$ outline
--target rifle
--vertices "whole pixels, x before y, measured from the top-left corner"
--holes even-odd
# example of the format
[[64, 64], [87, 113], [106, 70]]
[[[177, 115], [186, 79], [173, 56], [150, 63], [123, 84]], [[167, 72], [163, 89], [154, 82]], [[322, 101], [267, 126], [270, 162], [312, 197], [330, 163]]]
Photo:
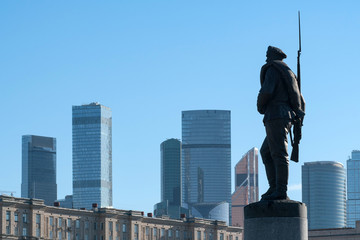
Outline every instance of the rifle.
[[[290, 136], [292, 148], [292, 151], [290, 159], [293, 161], [298, 162], [299, 160], [299, 144], [302, 137], [302, 133], [301, 129], [303, 124], [303, 118], [299, 118], [294, 121], [293, 125], [294, 139], [292, 138], [292, 134], [290, 129]], [[298, 11], [298, 15], [299, 33], [299, 46], [297, 58], [297, 82], [299, 89], [301, 100], [301, 107], [304, 112], [305, 109], [305, 103], [301, 95], [301, 86], [300, 65], [301, 45], [301, 38], [300, 17], [300, 11]]]

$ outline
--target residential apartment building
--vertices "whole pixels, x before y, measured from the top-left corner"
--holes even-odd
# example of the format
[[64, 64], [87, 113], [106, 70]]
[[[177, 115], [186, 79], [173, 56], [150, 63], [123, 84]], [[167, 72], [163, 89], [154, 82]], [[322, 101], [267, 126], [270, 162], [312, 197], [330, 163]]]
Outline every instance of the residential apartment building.
[[190, 240], [242, 240], [243, 232], [243, 228], [227, 226], [225, 222], [193, 218], [185, 218], [178, 220], [166, 218], [153, 218], [150, 213], [147, 218], [142, 211], [131, 211], [108, 208], [97, 208], [96, 206], [91, 210], [71, 209], [45, 205], [43, 200], [21, 198], [17, 198], [9, 196], [0, 196], [0, 239], [55, 239], [78, 240]]

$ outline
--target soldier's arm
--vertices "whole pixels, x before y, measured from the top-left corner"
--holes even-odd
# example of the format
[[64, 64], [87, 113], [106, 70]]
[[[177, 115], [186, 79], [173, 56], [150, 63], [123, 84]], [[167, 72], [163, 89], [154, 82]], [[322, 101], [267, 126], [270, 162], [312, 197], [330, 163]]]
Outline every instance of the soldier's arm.
[[264, 114], [266, 111], [266, 105], [270, 102], [273, 97], [275, 90], [277, 79], [276, 73], [277, 74], [276, 70], [271, 67], [266, 71], [266, 72], [264, 81], [259, 92], [257, 100], [257, 108], [259, 113]]

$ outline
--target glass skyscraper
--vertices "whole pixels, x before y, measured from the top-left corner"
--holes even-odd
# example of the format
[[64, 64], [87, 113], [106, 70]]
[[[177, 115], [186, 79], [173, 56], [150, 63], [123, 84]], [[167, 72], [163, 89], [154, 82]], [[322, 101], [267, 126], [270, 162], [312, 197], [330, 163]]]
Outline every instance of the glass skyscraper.
[[21, 197], [30, 198], [43, 199], [46, 205], [52, 205], [57, 198], [56, 169], [56, 138], [30, 135], [24, 135], [22, 138], [22, 174]]
[[360, 220], [360, 150], [353, 150], [350, 158], [347, 162], [347, 218], [347, 227], [355, 228], [356, 222]]
[[169, 201], [170, 204], [180, 206], [181, 202], [181, 142], [176, 139], [170, 139], [165, 141], [160, 145], [161, 157], [161, 201]]
[[254, 202], [259, 201], [258, 173], [258, 148], [252, 148], [242, 157], [235, 167], [235, 190], [232, 196], [232, 225], [244, 227], [244, 207], [249, 204]]
[[306, 162], [302, 167], [302, 201], [307, 205], [309, 229], [342, 228], [346, 227], [346, 173], [342, 164], [337, 162], [327, 161], [320, 161], [316, 162]]
[[91, 103], [91, 104], [72, 107], [72, 130], [73, 152], [73, 207], [90, 209], [93, 203], [97, 203], [99, 207], [105, 207], [112, 206], [112, 116], [111, 109], [97, 103]]
[[[231, 116], [230, 111], [222, 110], [195, 110], [191, 111], [182, 111], [182, 190], [182, 201], [189, 206], [194, 217], [200, 217], [221, 220], [225, 221], [229, 224], [229, 206], [231, 203]], [[215, 209], [224, 209], [224, 206], [228, 206], [226, 211], [218, 211]], [[209, 214], [213, 209], [213, 214]]]
[[187, 210], [181, 207], [181, 145], [181, 141], [177, 139], [169, 139], [161, 143], [160, 147], [161, 159], [161, 202], [154, 205], [154, 216], [159, 217], [165, 215], [169, 216], [171, 218], [176, 219], [180, 218], [181, 213], [187, 213]]

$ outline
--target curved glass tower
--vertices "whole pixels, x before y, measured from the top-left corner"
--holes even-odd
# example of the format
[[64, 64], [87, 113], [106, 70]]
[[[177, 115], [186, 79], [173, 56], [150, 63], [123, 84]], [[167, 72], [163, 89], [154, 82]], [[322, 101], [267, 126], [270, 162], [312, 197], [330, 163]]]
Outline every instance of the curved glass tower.
[[[231, 120], [230, 111], [222, 110], [195, 110], [191, 111], [182, 111], [182, 175], [183, 203], [188, 204], [196, 208], [197, 203], [200, 209], [205, 204], [214, 204], [226, 201], [230, 206], [231, 200]], [[202, 216], [209, 214], [202, 213]]]
[[307, 205], [309, 229], [342, 228], [346, 227], [346, 173], [342, 164], [337, 162], [327, 161], [319, 161], [317, 162], [311, 162], [305, 163], [302, 167], [302, 201]]

